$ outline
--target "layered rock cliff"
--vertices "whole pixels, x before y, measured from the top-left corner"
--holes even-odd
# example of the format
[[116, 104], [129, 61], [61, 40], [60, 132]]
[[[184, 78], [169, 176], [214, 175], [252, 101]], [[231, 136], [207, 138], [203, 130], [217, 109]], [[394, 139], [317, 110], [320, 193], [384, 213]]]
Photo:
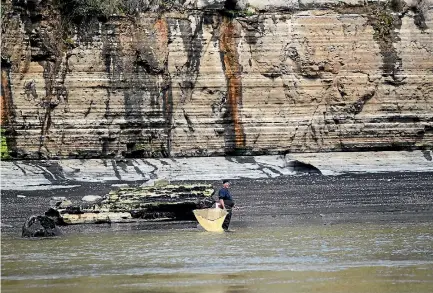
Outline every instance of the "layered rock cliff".
[[[99, 9], [80, 16], [78, 3], [87, 1], [2, 0], [2, 119], [2, 157], [25, 158], [155, 157], [370, 150], [424, 149], [433, 147], [433, 0], [345, 1], [309, 0], [291, 1], [269, 0], [232, 1], [204, 0], [193, 1], [125, 0], [122, 9], [103, 14]], [[58, 3], [73, 3], [77, 6], [63, 6]]]

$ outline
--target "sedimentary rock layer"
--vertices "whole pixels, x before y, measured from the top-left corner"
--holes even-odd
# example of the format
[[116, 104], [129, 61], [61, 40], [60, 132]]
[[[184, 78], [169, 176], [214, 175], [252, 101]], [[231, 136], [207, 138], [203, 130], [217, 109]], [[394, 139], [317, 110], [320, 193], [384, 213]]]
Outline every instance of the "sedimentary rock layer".
[[79, 25], [72, 22], [65, 28], [65, 15], [49, 1], [5, 1], [2, 22], [2, 144], [2, 154], [17, 158], [155, 157], [368, 150], [424, 149], [433, 147], [433, 1], [339, 1], [338, 5], [333, 1], [271, 1], [167, 1], [174, 4], [168, 9], [161, 1], [142, 12], [81, 20]]

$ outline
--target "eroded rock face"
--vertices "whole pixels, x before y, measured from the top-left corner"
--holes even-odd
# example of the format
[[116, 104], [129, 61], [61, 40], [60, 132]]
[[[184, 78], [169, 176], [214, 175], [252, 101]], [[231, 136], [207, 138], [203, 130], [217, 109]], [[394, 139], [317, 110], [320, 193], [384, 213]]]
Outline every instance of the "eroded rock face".
[[105, 19], [88, 19], [66, 35], [61, 29], [64, 18], [49, 1], [33, 2], [32, 6], [4, 4], [6, 18], [2, 23], [2, 130], [6, 154], [15, 158], [112, 157], [152, 157], [369, 150], [423, 149], [433, 147], [433, 10], [432, 1], [388, 1], [388, 7], [382, 2], [346, 1], [289, 1], [177, 1], [169, 9], [161, 4], [150, 4], [131, 16], [112, 16]]

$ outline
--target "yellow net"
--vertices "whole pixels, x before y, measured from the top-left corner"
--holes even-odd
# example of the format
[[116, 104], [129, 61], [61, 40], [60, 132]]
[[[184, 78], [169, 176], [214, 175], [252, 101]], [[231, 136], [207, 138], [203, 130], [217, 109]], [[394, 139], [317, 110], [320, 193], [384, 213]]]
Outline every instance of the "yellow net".
[[193, 210], [193, 212], [197, 220], [202, 227], [206, 230], [212, 232], [222, 232], [224, 231], [222, 227], [222, 225], [228, 213], [227, 211], [222, 209], [216, 208], [211, 208], [207, 209], [203, 209]]

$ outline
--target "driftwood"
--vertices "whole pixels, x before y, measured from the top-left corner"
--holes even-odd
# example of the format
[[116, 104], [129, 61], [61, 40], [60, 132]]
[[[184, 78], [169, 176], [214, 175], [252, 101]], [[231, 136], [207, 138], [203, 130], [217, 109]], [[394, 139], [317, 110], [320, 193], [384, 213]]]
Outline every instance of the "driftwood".
[[132, 222], [142, 220], [194, 220], [193, 210], [210, 207], [213, 202], [212, 196], [215, 190], [212, 185], [208, 184], [174, 185], [169, 185], [126, 188], [122, 188], [112, 191], [108, 194], [100, 198], [95, 196], [96, 202], [81, 201], [77, 205], [65, 198], [53, 198], [50, 202], [51, 207], [45, 214], [55, 219], [57, 224], [111, 223], [112, 222]]

